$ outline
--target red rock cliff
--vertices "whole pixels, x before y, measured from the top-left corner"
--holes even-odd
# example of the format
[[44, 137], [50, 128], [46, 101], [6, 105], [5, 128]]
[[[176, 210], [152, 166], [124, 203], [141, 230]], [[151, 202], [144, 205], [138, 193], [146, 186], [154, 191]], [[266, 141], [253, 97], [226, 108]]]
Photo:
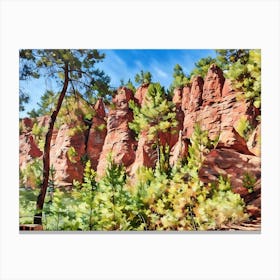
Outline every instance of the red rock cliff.
[[[249, 101], [238, 98], [240, 93], [234, 90], [230, 81], [225, 79], [222, 71], [214, 63], [209, 69], [205, 79], [199, 76], [192, 79], [191, 84], [174, 91], [173, 102], [175, 106], [178, 125], [172, 133], [160, 134], [160, 143], [169, 145], [171, 149], [170, 158], [170, 165], [174, 164], [181, 158], [187, 155], [189, 140], [192, 134], [195, 123], [199, 123], [204, 130], [208, 130], [211, 139], [218, 137], [218, 145], [206, 156], [204, 164], [200, 172], [201, 179], [205, 182], [211, 182], [217, 180], [220, 174], [229, 176], [234, 190], [242, 195], [256, 216], [260, 216], [260, 180], [261, 176], [260, 151], [260, 125], [258, 125], [247, 142], [237, 132], [237, 127], [241, 117], [256, 125], [255, 120], [259, 112]], [[59, 129], [54, 131], [51, 150], [51, 162], [56, 170], [56, 179], [59, 184], [70, 185], [74, 179], [81, 180], [84, 166], [83, 157], [87, 156], [91, 161], [93, 168], [97, 170], [98, 176], [101, 177], [106, 167], [108, 154], [112, 153], [116, 163], [123, 164], [132, 176], [140, 166], [154, 167], [157, 159], [156, 152], [144, 131], [139, 134], [139, 141], [135, 140], [133, 132], [129, 128], [129, 124], [133, 119], [133, 114], [128, 105], [129, 100], [134, 100], [139, 106], [143, 106], [149, 85], [143, 85], [136, 91], [135, 95], [128, 89], [124, 87], [119, 88], [113, 100], [112, 106], [107, 114], [102, 100], [98, 100], [93, 109], [93, 118], [88, 124], [88, 131], [70, 136], [69, 132], [71, 125], [62, 125]], [[22, 168], [35, 157], [42, 157], [42, 153], [35, 142], [32, 133], [33, 120], [27, 118], [22, 120], [20, 140], [20, 167]], [[256, 180], [254, 196], [241, 184], [245, 173], [255, 176]], [[69, 148], [73, 146], [76, 152], [75, 157], [70, 159], [68, 153]], [[48, 123], [47, 118], [42, 118], [38, 122], [45, 127]], [[78, 121], [84, 122], [83, 118]]]
[[133, 114], [129, 106], [129, 101], [134, 99], [132, 91], [123, 87], [118, 90], [117, 94], [113, 100], [113, 108], [111, 108], [108, 115], [107, 126], [107, 133], [99, 160], [97, 168], [97, 172], [98, 176], [102, 176], [105, 170], [107, 163], [107, 156], [111, 152], [116, 163], [122, 164], [126, 167], [130, 166], [134, 162], [135, 158], [135, 148], [137, 144], [135, 140], [131, 131], [128, 126], [129, 122], [131, 122], [133, 118]]

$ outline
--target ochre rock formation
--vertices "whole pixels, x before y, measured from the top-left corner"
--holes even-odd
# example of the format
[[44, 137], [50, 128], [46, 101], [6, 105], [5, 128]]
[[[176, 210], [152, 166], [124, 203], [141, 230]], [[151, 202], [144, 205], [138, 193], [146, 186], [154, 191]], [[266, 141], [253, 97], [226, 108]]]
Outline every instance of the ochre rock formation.
[[191, 86], [189, 85], [187, 85], [183, 87], [182, 96], [182, 103], [181, 108], [184, 113], [188, 108], [190, 100]]
[[[81, 159], [85, 152], [85, 138], [84, 134], [80, 133], [76, 133], [73, 135], [71, 135], [71, 129], [74, 128], [65, 124], [60, 127], [56, 135], [54, 143], [52, 143], [50, 153], [50, 163], [55, 170], [55, 177], [56, 185], [65, 186], [72, 185], [73, 179], [78, 180], [82, 180], [83, 176], [83, 165]], [[69, 150], [72, 147], [75, 151], [75, 155], [70, 155]]]
[[148, 88], [149, 84], [145, 84], [143, 85], [142, 85], [137, 89], [134, 98], [135, 96], [135, 100], [139, 105], [143, 105], [145, 101], [145, 97], [148, 91]]
[[19, 136], [19, 167], [22, 169], [24, 169], [28, 163], [32, 161], [35, 158], [37, 158], [41, 157], [43, 153], [42, 152], [38, 147], [35, 141], [34, 142], [34, 137], [31, 133], [27, 133]]
[[203, 105], [206, 105], [216, 103], [222, 95], [222, 91], [225, 79], [222, 71], [219, 67], [214, 64], [212, 64], [209, 69], [204, 82], [202, 98], [203, 102]]
[[192, 81], [192, 83], [189, 101], [187, 108], [188, 112], [194, 112], [198, 110], [202, 104], [202, 100], [203, 90], [204, 81], [201, 76], [196, 76]]
[[[251, 103], [251, 102], [243, 100], [238, 100], [237, 96], [241, 94], [238, 92], [232, 92], [230, 93], [225, 93], [225, 97], [219, 96], [214, 104], [211, 96], [211, 102], [206, 102], [206, 106], [203, 100], [203, 103], [201, 107], [196, 106], [196, 111], [194, 111], [188, 106], [184, 105], [184, 115], [185, 113], [184, 121], [183, 136], [186, 138], [190, 138], [192, 134], [195, 123], [199, 123], [203, 129], [208, 131], [210, 139], [214, 139], [220, 135], [222, 131], [232, 130], [233, 126], [235, 128], [240, 120], [242, 115], [251, 122], [253, 122], [259, 113]], [[228, 142], [223, 139], [219, 140], [222, 142]], [[219, 91], [214, 88], [213, 88], [214, 92]], [[198, 101], [192, 104], [199, 104]], [[218, 88], [220, 89], [220, 84], [218, 84]], [[198, 94], [198, 99], [201, 97]]]
[[261, 156], [261, 125], [259, 124], [255, 129], [248, 140], [247, 144], [249, 151], [253, 153], [255, 155], [259, 157]]
[[30, 118], [23, 118], [20, 122], [20, 126], [21, 130], [20, 132], [21, 134], [30, 132], [32, 130], [33, 124], [33, 120]]
[[232, 84], [232, 83], [229, 79], [225, 79], [225, 80], [222, 91], [222, 97], [224, 97], [228, 95], [230, 95], [235, 92], [234, 91]]
[[[245, 200], [246, 204], [250, 206], [251, 211], [254, 211], [254, 216], [260, 216], [260, 190], [261, 168], [261, 162], [260, 158], [253, 155], [249, 155], [238, 152], [236, 150], [227, 148], [213, 149], [209, 154], [207, 154], [203, 165], [199, 172], [199, 175], [202, 181], [206, 183], [214, 182], [218, 180], [219, 176], [223, 176], [228, 177], [231, 183], [232, 189], [235, 193], [239, 193]], [[246, 175], [250, 176], [256, 180], [256, 182], [253, 187], [254, 192], [250, 193], [248, 188], [244, 187], [243, 181]]]
[[[255, 217], [260, 217], [261, 175], [260, 147], [261, 139], [261, 128], [256, 119], [261, 112], [253, 106], [251, 102], [241, 98], [242, 92], [235, 91], [230, 80], [224, 78], [223, 71], [214, 64], [209, 69], [205, 79], [199, 76], [192, 79], [191, 83], [174, 91], [173, 101], [178, 125], [167, 133], [160, 133], [159, 140], [161, 145], [170, 145], [170, 164], [173, 165], [187, 155], [191, 137], [195, 124], [199, 123], [203, 130], [207, 130], [211, 139], [217, 139], [216, 148], [206, 155], [204, 163], [200, 171], [200, 179], [207, 183], [218, 180], [219, 175], [224, 175], [230, 178], [233, 190], [244, 198], [248, 211]], [[123, 164], [128, 172], [132, 177], [140, 166], [154, 167], [157, 160], [157, 153], [154, 143], [148, 138], [146, 130], [141, 132], [137, 141], [128, 124], [133, 120], [133, 114], [128, 104], [131, 99], [139, 106], [144, 106], [148, 89], [148, 83], [139, 87], [134, 96], [131, 90], [124, 87], [119, 88], [112, 101], [112, 107], [105, 110], [102, 100], [98, 100], [93, 109], [93, 118], [86, 123], [88, 129], [82, 133], [71, 135], [70, 130], [74, 127], [65, 124], [54, 130], [51, 145], [51, 162], [56, 170], [56, 181], [58, 185], [71, 185], [73, 180], [82, 180], [85, 159], [90, 159], [92, 166], [97, 172], [99, 179], [103, 175], [106, 167], [108, 154], [112, 153], [114, 161], [119, 164]], [[20, 149], [20, 169], [24, 167], [35, 158], [41, 158], [42, 154], [37, 145], [31, 128], [35, 122], [43, 126], [48, 127], [49, 117], [41, 117], [36, 120], [25, 117], [21, 122]], [[249, 121], [255, 129], [251, 134], [247, 142], [237, 132], [241, 117]], [[244, 187], [243, 182], [245, 174], [252, 176], [256, 179], [254, 186], [254, 192], [250, 192]], [[68, 150], [72, 147], [76, 150], [75, 158], [69, 158]], [[76, 120], [75, 124], [84, 124], [85, 120], [80, 115]]]
[[135, 156], [135, 150], [137, 144], [133, 136], [133, 134], [128, 125], [133, 119], [133, 113], [129, 107], [129, 101], [133, 99], [133, 91], [123, 87], [118, 90], [117, 95], [113, 98], [113, 102], [114, 108], [110, 109], [108, 114], [107, 127], [107, 133], [97, 167], [97, 173], [99, 177], [103, 175], [107, 164], [107, 158], [110, 152], [112, 154], [113, 158], [116, 163], [122, 164], [126, 167], [130, 166], [134, 162]]

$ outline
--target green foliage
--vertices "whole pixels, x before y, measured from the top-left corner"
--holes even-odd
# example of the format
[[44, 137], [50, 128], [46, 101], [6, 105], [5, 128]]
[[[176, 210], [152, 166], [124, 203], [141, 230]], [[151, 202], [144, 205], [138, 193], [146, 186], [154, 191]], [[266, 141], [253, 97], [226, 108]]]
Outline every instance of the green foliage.
[[192, 136], [187, 164], [174, 166], [172, 172], [168, 174], [160, 168], [153, 169], [144, 167], [140, 168], [137, 173], [136, 196], [138, 208], [145, 220], [145, 230], [205, 230], [218, 229], [227, 224], [236, 223], [247, 220], [248, 216], [245, 212], [244, 202], [239, 195], [232, 192], [230, 183], [228, 179], [220, 177], [217, 185], [216, 183], [206, 185], [200, 181], [198, 173], [204, 159], [204, 155], [213, 147], [213, 142], [208, 137], [207, 132], [203, 131], [197, 124], [195, 130]]
[[[108, 163], [104, 177], [97, 183], [95, 171], [91, 169], [90, 160], [86, 164], [83, 183], [75, 182], [71, 195], [56, 190], [53, 202], [45, 208], [45, 229], [56, 230], [65, 229], [78, 230], [214, 230], [230, 224], [239, 223], [248, 219], [245, 209], [244, 202], [239, 195], [232, 192], [229, 179], [220, 176], [218, 183], [206, 184], [200, 181], [198, 173], [206, 155], [214, 145], [208, 137], [208, 133], [196, 125], [191, 140], [188, 157], [185, 164], [175, 166], [171, 169], [168, 163], [169, 159], [169, 147], [160, 147], [161, 157], [155, 169], [144, 167], [140, 168], [137, 172], [136, 180], [132, 183], [127, 181], [124, 168], [113, 161], [112, 154], [108, 159]], [[250, 187], [254, 182], [250, 176], [244, 174], [244, 186]]]
[[101, 132], [105, 130], [106, 128], [106, 124], [100, 124], [100, 125], [95, 127], [95, 130]]
[[[19, 201], [19, 224], [32, 224], [35, 213], [36, 205], [37, 198], [39, 193], [39, 187], [41, 186], [42, 178], [42, 161], [37, 159], [33, 162], [28, 164], [24, 171], [20, 170], [20, 178]], [[53, 180], [54, 171], [51, 167], [51, 180]], [[43, 224], [46, 225], [46, 223]]]
[[[132, 79], [128, 79], [128, 80], [125, 84], [124, 80], [120, 80], [120, 85], [121, 87], [125, 87], [129, 89], [134, 93], [136, 92], [136, 89], [132, 81], [130, 80]], [[138, 73], [137, 75], [139, 75]]]
[[78, 154], [74, 147], [72, 145], [67, 151], [67, 155], [71, 163], [75, 163], [77, 162], [76, 158], [78, 155]]
[[190, 79], [184, 74], [183, 69], [179, 64], [176, 64], [173, 69], [173, 81], [169, 88], [169, 91], [172, 96], [175, 88], [182, 88], [186, 85], [190, 83]]
[[211, 64], [216, 63], [214, 64], [219, 64], [216, 59], [213, 58], [209, 56], [208, 57], [200, 59], [199, 61], [195, 63], [195, 67], [192, 71], [190, 75], [191, 77], [194, 76], [200, 76], [204, 78], [205, 78], [206, 75]]
[[171, 170], [170, 163], [169, 165], [170, 151], [170, 147], [167, 145], [164, 146], [160, 145], [159, 152], [160, 152], [159, 161], [158, 163], [157, 161], [157, 168], [158, 168], [163, 172], [167, 174], [167, 175], [170, 174]]
[[24, 104], [28, 103], [30, 98], [28, 94], [21, 89], [20, 88], [19, 95], [19, 111], [24, 111], [25, 109]]
[[[88, 129], [87, 122], [91, 121], [93, 117], [96, 113], [90, 104], [83, 99], [80, 95], [75, 96], [66, 96], [63, 102], [55, 124], [55, 128], [59, 129], [62, 125], [66, 124], [71, 126], [69, 133], [71, 137], [72, 136], [83, 132]], [[85, 120], [82, 124], [81, 119]]]
[[48, 127], [40, 126], [36, 119], [34, 119], [34, 123], [32, 129], [32, 133], [35, 137], [35, 141], [38, 146], [38, 148], [42, 151], [43, 151], [45, 142], [45, 137]]
[[198, 225], [198, 230], [212, 230], [221, 228], [224, 225], [230, 224], [239, 223], [248, 219], [248, 214], [244, 213], [245, 204], [240, 195], [232, 192], [229, 180], [225, 178], [220, 177], [217, 188], [212, 187], [211, 192], [211, 196], [201, 199], [196, 207], [194, 211], [196, 216], [195, 220]]
[[[80, 222], [80, 213], [81, 212], [77, 211], [78, 206], [72, 203], [72, 198], [71, 194], [56, 188], [53, 195], [53, 199], [49, 200], [44, 204], [43, 215], [43, 226], [45, 230], [59, 231], [62, 230], [79, 230]], [[79, 206], [82, 208], [82, 205]]]
[[[21, 49], [19, 53], [20, 61], [20, 79], [37, 78], [41, 76], [46, 76], [53, 79], [59, 84], [64, 83], [64, 69], [67, 65], [69, 72], [69, 78], [71, 81], [70, 85], [74, 94], [77, 90], [88, 102], [95, 98], [100, 97], [107, 99], [112, 96], [112, 92], [109, 87], [110, 79], [102, 70], [96, 68], [96, 64], [104, 59], [105, 55], [96, 50], [84, 49]], [[47, 90], [46, 94], [41, 101], [40, 115], [44, 111], [49, 111], [55, 99], [53, 93]]]
[[200, 59], [199, 61], [195, 63], [195, 68], [191, 71], [190, 77], [199, 75], [205, 77], [209, 68], [212, 63], [214, 63], [218, 66], [224, 71], [224, 75], [231, 80], [235, 89], [244, 92], [243, 97], [247, 100], [251, 100], [256, 108], [261, 108], [261, 54], [260, 50], [236, 49], [225, 49], [221, 50], [216, 50], [217, 56], [216, 58], [208, 57]]
[[248, 189], [248, 192], [251, 193], [254, 191], [254, 187], [257, 180], [255, 176], [247, 172], [245, 172], [243, 176], [243, 186]]
[[239, 195], [232, 192], [230, 182], [227, 178], [220, 176], [217, 188], [215, 183], [204, 185], [199, 178], [198, 173], [203, 163], [205, 156], [215, 144], [215, 141], [211, 141], [208, 137], [207, 131], [204, 131], [196, 124], [191, 140], [191, 145], [189, 148], [188, 162], [186, 168], [188, 175], [189, 184], [193, 184], [194, 195], [193, 204], [192, 206], [196, 228], [200, 230], [218, 229], [224, 225], [230, 223], [238, 223], [245, 220], [249, 217], [245, 212], [245, 206], [244, 202]]
[[39, 112], [34, 109], [33, 109], [29, 112], [27, 112], [28, 116], [31, 118], [36, 118], [40, 116], [40, 114], [38, 113]]
[[96, 173], [92, 168], [91, 170], [91, 165], [90, 161], [87, 161], [84, 171], [84, 181], [82, 184], [76, 183], [75, 188], [73, 192], [73, 196], [78, 202], [78, 208], [76, 212], [79, 213], [79, 226], [84, 230], [92, 230], [96, 224], [96, 220], [97, 212], [96, 210], [98, 206], [94, 200], [96, 194], [97, 188], [97, 183], [95, 179]]
[[96, 192], [97, 184], [95, 180], [96, 173], [91, 168], [90, 160], [86, 164], [84, 172], [84, 182], [80, 183], [76, 181], [73, 182], [73, 188], [71, 192], [62, 191], [56, 188], [53, 195], [53, 199], [49, 200], [44, 207], [44, 228], [47, 230], [92, 230], [94, 223], [93, 216], [95, 213], [93, 208], [97, 206], [93, 202], [94, 194], [95, 190]]
[[112, 155], [110, 155], [108, 159], [108, 164], [106, 170], [105, 176], [101, 180], [98, 185], [98, 191], [96, 195], [96, 203], [98, 206], [97, 214], [98, 218], [97, 224], [97, 228], [101, 230], [129, 230], [133, 228], [132, 225], [137, 222], [137, 211], [134, 211], [134, 202], [131, 195], [125, 188], [126, 176], [125, 172], [124, 167], [113, 162]]
[[[115, 163], [111, 154], [108, 160], [108, 164], [104, 176], [98, 180], [86, 154], [81, 159], [85, 165], [82, 182], [74, 181], [72, 191], [64, 191], [57, 186], [45, 204], [43, 211], [43, 222], [45, 230], [214, 230], [233, 223], [239, 223], [247, 219], [244, 202], [239, 195], [232, 192], [229, 178], [220, 177], [218, 181], [206, 184], [199, 179], [199, 172], [207, 153], [215, 146], [216, 142], [209, 139], [207, 131], [203, 131], [199, 125], [195, 125], [188, 149], [188, 156], [171, 168], [169, 164], [170, 151], [168, 146], [161, 146], [160, 139], [161, 133], [170, 132], [177, 124], [174, 105], [168, 101], [167, 95], [163, 87], [159, 83], [151, 84], [151, 73], [142, 71], [134, 77], [138, 84], [150, 84], [148, 90], [144, 104], [140, 107], [131, 101], [129, 105], [134, 114], [134, 119], [128, 126], [138, 134], [144, 130], [157, 150], [158, 160], [155, 168], [142, 167], [137, 172], [136, 178], [127, 179], [124, 167]], [[104, 58], [97, 53], [80, 50], [48, 50], [40, 51], [24, 50], [21, 54], [21, 58], [30, 61], [21, 75], [37, 75], [31, 69], [32, 64], [44, 68], [53, 68], [58, 81], [65, 78], [62, 70], [65, 64], [69, 64], [71, 85], [72, 89], [65, 98], [57, 119], [57, 128], [63, 124], [74, 124], [74, 128], [69, 132], [73, 135], [77, 133], [83, 133], [89, 126], [80, 122], [81, 118], [86, 121], [90, 121], [95, 113], [88, 102], [81, 101], [82, 97], [91, 102], [98, 96], [110, 94], [105, 81], [105, 91], [103, 87], [102, 72], [92, 72], [94, 63]], [[230, 50], [220, 53], [224, 60], [219, 64], [228, 70], [228, 75], [236, 75], [242, 82], [242, 87], [254, 85], [256, 90], [261, 87], [257, 82], [260, 68], [258, 64], [257, 54], [253, 52], [241, 52]], [[33, 163], [24, 170], [20, 170], [20, 179], [23, 186], [31, 186], [29, 181], [33, 181], [33, 186], [40, 186], [42, 179], [42, 167]], [[34, 214], [36, 199], [20, 195], [20, 215]], [[57, 95], [49, 91], [41, 100], [41, 114], [51, 112], [56, 104]], [[183, 73], [182, 67], [177, 64], [174, 68], [172, 87], [182, 87], [189, 82], [189, 77]], [[204, 76], [210, 64], [216, 61], [208, 57], [198, 62], [192, 74]], [[251, 193], [256, 180], [249, 174], [243, 174], [243, 184]], [[246, 121], [241, 121], [238, 131], [246, 137], [250, 127]], [[73, 163], [77, 162], [77, 152], [71, 146], [66, 154]], [[33, 134], [43, 143], [41, 137], [43, 133], [36, 123], [32, 129]], [[54, 186], [54, 172], [50, 171], [49, 185]], [[130, 79], [125, 86], [130, 87], [135, 93], [135, 88]], [[104, 124], [95, 128], [100, 131], [106, 128]], [[90, 68], [89, 76], [83, 71]], [[101, 80], [93, 79], [97, 74]], [[20, 220], [20, 222], [31, 222], [28, 220]], [[89, 87], [84, 84], [90, 81]], [[245, 72], [250, 74], [242, 76]], [[250, 82], [244, 82], [248, 78]]]
[[243, 97], [247, 100], [251, 100], [256, 108], [261, 108], [261, 50], [223, 50], [220, 60], [221, 59], [226, 62], [228, 66], [227, 77], [231, 79], [234, 87], [237, 90], [244, 92]]
[[32, 130], [32, 134], [36, 137], [34, 138], [38, 140], [39, 139], [40, 139], [45, 131], [44, 127], [40, 126], [36, 121], [33, 125]]
[[[130, 79], [127, 81], [128, 82], [124, 84], [125, 87], [129, 89], [134, 93], [136, 92], [136, 88]], [[150, 81], [151, 83], [151, 79], [150, 77]]]
[[135, 81], [136, 83], [141, 85], [146, 84], [147, 84], [151, 83], [152, 79], [152, 74], [149, 72], [144, 72], [142, 69], [141, 72], [136, 74], [135, 77]]
[[140, 108], [132, 101], [129, 102], [130, 107], [133, 111], [134, 115], [134, 120], [129, 125], [130, 129], [134, 130], [136, 134], [140, 134], [138, 132], [147, 130], [150, 140], [155, 139], [158, 135], [159, 132], [165, 132], [172, 127], [176, 126], [177, 124], [175, 117], [174, 107], [172, 103], [167, 101], [165, 92], [163, 87], [159, 83], [149, 84], [148, 92], [146, 96], [146, 100], [144, 105]]
[[34, 190], [25, 188], [20, 188], [19, 191], [19, 223], [22, 224], [32, 224], [33, 222], [33, 218], [35, 213], [37, 194], [38, 196], [38, 190]]
[[42, 160], [37, 158], [36, 160], [35, 158], [32, 162], [28, 163], [24, 169], [20, 170], [20, 186], [25, 187], [30, 187], [34, 189], [39, 187], [41, 185], [42, 181], [43, 169], [43, 165]]
[[50, 90], [48, 90], [40, 97], [40, 101], [36, 104], [40, 107], [39, 108], [37, 111], [37, 115], [42, 116], [51, 114], [55, 107], [58, 99], [59, 94], [54, 92]]
[[83, 134], [88, 128], [88, 126], [84, 124], [78, 124], [80, 125], [76, 125], [76, 126], [69, 129], [68, 134], [68, 135], [72, 137], [72, 136], [77, 135]]
[[246, 117], [242, 116], [239, 120], [236, 126], [236, 130], [242, 138], [243, 137], [247, 142], [254, 128], [253, 127], [250, 123], [248, 119]]
[[[134, 181], [127, 181], [124, 167], [115, 163], [110, 154], [104, 177], [96, 182], [96, 173], [91, 167], [90, 160], [85, 165], [83, 182], [74, 182], [72, 191], [68, 193], [57, 188], [53, 196], [44, 207], [43, 216], [45, 230], [215, 230], [248, 220], [244, 202], [239, 195], [232, 192], [229, 179], [221, 176], [217, 183], [205, 184], [199, 180], [198, 172], [204, 160], [204, 156], [211, 148], [213, 144], [208, 137], [206, 132], [197, 125], [191, 139], [187, 163], [175, 166], [171, 170], [167, 162], [169, 153], [168, 147], [160, 147], [162, 156], [155, 169], [144, 167], [139, 168]], [[251, 176], [244, 174], [244, 186], [251, 187], [254, 183]], [[31, 198], [27, 210], [32, 213], [34, 205]], [[25, 207], [22, 200], [20, 207]]]
[[239, 61], [243, 64], [245, 64], [248, 62], [249, 50], [243, 49], [223, 49], [219, 50], [216, 50], [217, 56], [217, 60], [220, 68], [221, 68], [224, 70], [229, 70], [230, 67], [235, 63]]
[[44, 228], [47, 230], [120, 230], [143, 229], [142, 220], [137, 210], [136, 203], [129, 191], [125, 189], [126, 176], [123, 167], [114, 163], [112, 157], [109, 157], [105, 175], [98, 183], [96, 180], [96, 172], [91, 167], [90, 161], [87, 162], [84, 171], [84, 176], [83, 183], [74, 181], [72, 191], [69, 193], [56, 188], [52, 199], [45, 204], [44, 209]]
[[20, 64], [20, 77], [23, 78], [34, 77], [38, 78], [41, 74], [46, 78], [53, 78], [61, 89], [55, 109], [52, 111], [48, 133], [46, 135], [46, 139], [44, 149], [44, 164], [43, 181], [36, 207], [38, 211], [37, 217], [34, 217], [34, 222], [42, 224], [41, 216], [48, 184], [49, 170], [50, 145], [52, 136], [53, 128], [61, 108], [62, 103], [69, 92], [70, 86], [72, 95], [79, 96], [90, 101], [94, 97], [101, 97], [108, 98], [112, 97], [112, 93], [109, 88], [110, 78], [102, 71], [96, 68], [95, 69], [95, 64], [103, 59], [105, 56], [101, 54], [96, 50], [76, 49], [38, 49], [34, 50], [26, 49], [21, 49], [19, 52]]
[[192, 145], [188, 147], [188, 166], [193, 173], [194, 175], [200, 168], [204, 160], [205, 156], [214, 146], [215, 141], [211, 141], [208, 137], [208, 132], [202, 130], [199, 124], [195, 124], [194, 129], [194, 131], [190, 140]]
[[93, 118], [93, 114], [90, 112], [86, 113], [84, 116], [84, 120], [90, 122], [91, 122], [92, 118]]
[[86, 153], [81, 156], [81, 161], [83, 165], [87, 165], [86, 164], [90, 159], [89, 160], [89, 155]]
[[158, 83], [148, 85], [148, 91], [146, 97], [145, 104], [140, 108], [132, 101], [129, 102], [129, 107], [133, 110], [134, 116], [133, 122], [129, 123], [129, 128], [133, 130], [137, 135], [142, 131], [147, 131], [148, 139], [154, 143], [157, 150], [158, 162], [160, 158], [160, 142], [159, 135], [161, 132], [165, 132], [169, 131], [177, 125], [175, 109], [174, 104], [166, 99], [166, 94], [163, 87]]

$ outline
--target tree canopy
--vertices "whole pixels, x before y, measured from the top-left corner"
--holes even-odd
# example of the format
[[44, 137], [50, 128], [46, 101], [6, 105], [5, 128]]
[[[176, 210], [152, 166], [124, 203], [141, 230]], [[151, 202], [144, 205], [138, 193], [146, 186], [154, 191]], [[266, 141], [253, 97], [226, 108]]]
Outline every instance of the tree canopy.
[[173, 69], [173, 81], [169, 88], [169, 94], [172, 95], [175, 88], [182, 88], [190, 82], [190, 77], [185, 74], [181, 65], [177, 64], [176, 64]]
[[216, 59], [209, 56], [208, 57], [200, 59], [199, 61], [195, 63], [195, 68], [192, 70], [191, 75], [192, 76], [196, 76], [200, 75], [202, 78], [206, 78], [205, 77], [211, 64], [216, 63], [217, 63], [217, 61]]
[[[84, 98], [90, 101], [97, 96], [107, 97], [110, 93], [109, 86], [110, 78], [102, 71], [95, 67], [95, 64], [103, 60], [105, 56], [96, 50], [89, 50], [53, 49], [37, 50], [23, 49], [19, 51], [20, 63], [20, 78], [24, 79], [33, 78], [38, 78], [41, 76], [53, 78], [57, 82], [61, 89], [58, 95], [57, 101], [51, 114], [48, 130], [45, 137], [43, 161], [43, 182], [37, 199], [36, 210], [33, 223], [42, 224], [42, 212], [44, 204], [46, 192], [49, 183], [50, 165], [50, 146], [54, 125], [62, 105], [64, 98], [71, 87], [71, 94], [79, 94]], [[50, 103], [46, 96], [43, 96], [42, 101], [43, 109], [45, 109]]]
[[227, 77], [231, 79], [236, 90], [244, 92], [244, 96], [246, 100], [251, 100], [256, 108], [261, 108], [261, 54], [260, 50], [239, 50], [234, 52], [235, 55], [225, 56], [227, 59], [235, 61], [231, 64], [226, 64], [229, 65], [228, 72], [226, 73]]
[[23, 79], [38, 78], [42, 76], [45, 78], [51, 78], [57, 82], [58, 86], [64, 82], [65, 77], [64, 68], [67, 63], [68, 68], [69, 82], [69, 90], [77, 91], [82, 94], [83, 97], [90, 102], [95, 100], [95, 98], [102, 97], [107, 98], [112, 95], [109, 84], [111, 78], [95, 66], [104, 59], [105, 55], [96, 50], [88, 50], [82, 49], [78, 50], [72, 49], [31, 50], [23, 49], [20, 52], [20, 78]]
[[136, 83], [141, 85], [143, 84], [147, 84], [151, 83], [152, 79], [152, 74], [149, 72], [144, 72], [142, 69], [139, 74], [138, 72], [135, 76], [135, 81]]
[[143, 131], [147, 131], [149, 139], [155, 143], [157, 149], [157, 153], [158, 161], [160, 160], [160, 151], [159, 132], [166, 132], [177, 125], [176, 116], [174, 109], [174, 105], [172, 102], [168, 101], [166, 93], [163, 87], [158, 83], [153, 83], [149, 85], [144, 105], [142, 105], [140, 109], [133, 101], [130, 101], [130, 107], [133, 111], [134, 115], [134, 119], [129, 125], [130, 129], [134, 130], [138, 134]]

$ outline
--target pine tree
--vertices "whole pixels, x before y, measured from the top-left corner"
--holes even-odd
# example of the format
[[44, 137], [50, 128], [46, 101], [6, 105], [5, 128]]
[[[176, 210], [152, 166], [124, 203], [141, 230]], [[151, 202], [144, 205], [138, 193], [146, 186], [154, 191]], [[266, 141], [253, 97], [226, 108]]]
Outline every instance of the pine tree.
[[71, 50], [67, 49], [55, 50], [29, 50], [23, 49], [19, 51], [20, 61], [20, 77], [33, 77], [37, 78], [41, 75], [47, 77], [53, 77], [61, 86], [61, 91], [59, 94], [58, 100], [51, 114], [51, 116], [44, 146], [43, 167], [43, 181], [40, 192], [37, 199], [36, 212], [34, 219], [34, 224], [42, 224], [42, 213], [44, 202], [49, 180], [50, 160], [50, 146], [54, 125], [61, 107], [63, 101], [70, 87], [74, 93], [77, 91], [84, 93], [82, 95], [88, 98], [94, 94], [98, 94], [102, 96], [106, 96], [110, 93], [108, 84], [110, 79], [104, 72], [97, 69], [95, 67], [96, 62], [101, 61], [105, 56], [101, 54], [96, 50]]
[[134, 113], [134, 120], [128, 126], [138, 134], [142, 131], [147, 131], [149, 140], [150, 140], [156, 145], [158, 160], [159, 163], [160, 153], [160, 141], [159, 136], [160, 132], [166, 132], [177, 125], [176, 117], [176, 113], [174, 111], [174, 105], [166, 99], [166, 94], [163, 87], [158, 83], [149, 85], [145, 103], [140, 109], [132, 100], [130, 103], [130, 107]]
[[136, 92], [136, 89], [131, 80], [129, 79], [125, 85], [124, 86], [129, 89], [134, 93]]
[[219, 64], [216, 59], [213, 58], [209, 56], [208, 57], [200, 59], [199, 61], [195, 63], [195, 67], [192, 71], [191, 73], [191, 77], [193, 76], [197, 76], [199, 75], [204, 78], [206, 75], [211, 64], [215, 63], [219, 65]]
[[135, 202], [132, 197], [128, 190], [125, 189], [126, 179], [126, 175], [125, 171], [124, 166], [117, 164], [114, 162], [112, 154], [109, 154], [108, 159], [108, 163], [106, 168], [105, 175], [98, 183], [97, 194], [95, 198], [95, 204], [98, 208], [96, 211], [97, 219], [96, 224], [96, 228], [100, 230], [128, 230], [133, 229], [134, 220], [138, 220], [137, 215], [137, 211]]
[[142, 69], [141, 72], [136, 74], [135, 77], [135, 81], [136, 83], [141, 85], [146, 84], [150, 84], [152, 80], [152, 74], [149, 72], [144, 72]]
[[208, 139], [208, 132], [202, 130], [199, 124], [195, 124], [193, 133], [190, 140], [191, 145], [188, 148], [188, 169], [192, 171], [193, 174], [199, 170], [202, 165], [203, 162], [206, 154], [210, 151], [210, 149], [214, 147], [214, 143]]
[[59, 93], [54, 93], [53, 91], [49, 90], [47, 90], [40, 98], [40, 102], [36, 103], [39, 107], [38, 111], [37, 109], [37, 114], [41, 116], [44, 115], [48, 115], [52, 113], [57, 103], [58, 99]]
[[19, 95], [19, 111], [24, 111], [25, 109], [24, 104], [28, 103], [30, 98], [30, 96], [25, 92], [21, 89], [20, 88]]
[[183, 68], [178, 64], [176, 64], [173, 69], [173, 81], [169, 88], [169, 92], [168, 90], [170, 96], [173, 96], [174, 89], [177, 88], [182, 88], [190, 82], [190, 78], [183, 72]]
[[85, 220], [87, 220], [87, 227], [85, 227], [89, 230], [92, 230], [97, 222], [96, 219], [95, 214], [96, 216], [96, 210], [97, 206], [94, 201], [97, 191], [96, 172], [91, 168], [91, 164], [90, 160], [88, 160], [84, 169], [83, 179], [83, 183], [81, 185], [77, 182], [74, 183], [75, 188], [73, 192], [73, 197], [81, 203], [85, 203], [85, 207], [86, 215]]
[[233, 64], [239, 61], [240, 61], [241, 64], [245, 64], [248, 62], [249, 54], [249, 50], [245, 49], [222, 49], [220, 50], [216, 50], [217, 55], [218, 53], [217, 60], [220, 68], [221, 68], [224, 70], [228, 70], [232, 65]]
[[232, 81], [234, 86], [236, 90], [243, 91], [245, 99], [252, 100], [253, 104], [256, 108], [261, 108], [261, 54], [260, 50], [250, 50], [244, 53], [241, 57], [230, 66], [227, 75]]

